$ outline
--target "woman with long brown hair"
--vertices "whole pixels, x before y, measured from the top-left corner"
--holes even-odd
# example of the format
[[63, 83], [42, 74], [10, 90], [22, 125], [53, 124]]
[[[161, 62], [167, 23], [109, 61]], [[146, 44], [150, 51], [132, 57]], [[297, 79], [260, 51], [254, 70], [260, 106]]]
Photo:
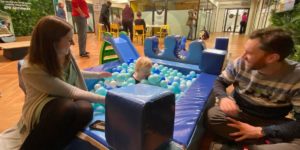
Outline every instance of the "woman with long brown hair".
[[7, 146], [0, 149], [20, 149], [24, 150], [45, 149], [62, 149], [74, 138], [78, 131], [82, 130], [92, 118], [93, 111], [90, 102], [95, 102], [104, 103], [104, 97], [88, 92], [83, 78], [100, 78], [112, 76], [106, 72], [92, 72], [80, 71], [70, 51], [70, 47], [73, 43], [73, 27], [65, 21], [55, 16], [46, 16], [39, 21], [33, 31], [29, 53], [22, 66], [21, 71], [22, 78], [24, 82], [26, 92], [26, 96], [21, 118], [17, 126], [5, 131], [0, 136], [0, 145]]

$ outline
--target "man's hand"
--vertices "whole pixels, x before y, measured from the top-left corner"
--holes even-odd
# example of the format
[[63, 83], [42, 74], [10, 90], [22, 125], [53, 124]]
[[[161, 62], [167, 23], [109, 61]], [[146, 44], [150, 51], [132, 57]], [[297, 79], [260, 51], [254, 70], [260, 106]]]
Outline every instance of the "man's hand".
[[80, 12], [80, 16], [84, 18], [86, 18], [88, 16], [82, 12], [81, 14]]
[[234, 116], [238, 114], [240, 110], [239, 109], [238, 105], [231, 99], [227, 97], [223, 97], [225, 98], [220, 99], [219, 106], [221, 110], [222, 111], [226, 114], [230, 116]]
[[241, 141], [247, 139], [255, 139], [262, 138], [263, 136], [262, 131], [262, 127], [257, 127], [250, 125], [249, 124], [238, 121], [229, 117], [226, 118], [232, 123], [228, 123], [227, 125], [234, 128], [239, 129], [239, 131], [238, 132], [230, 133], [229, 135], [233, 137], [235, 137], [235, 141]]
[[113, 75], [109, 72], [99, 72], [99, 77], [102, 78], [107, 78], [112, 76]]

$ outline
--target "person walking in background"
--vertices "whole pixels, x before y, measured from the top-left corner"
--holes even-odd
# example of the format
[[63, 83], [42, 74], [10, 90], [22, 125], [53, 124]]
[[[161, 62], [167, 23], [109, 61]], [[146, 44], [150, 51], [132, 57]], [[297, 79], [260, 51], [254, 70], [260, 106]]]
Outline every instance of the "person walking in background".
[[105, 2], [102, 6], [100, 15], [99, 22], [103, 24], [107, 32], [111, 31], [110, 30], [110, 24], [109, 20], [110, 12], [109, 10], [111, 6], [111, 2], [109, 1], [108, 0], [106, 4]]
[[242, 19], [240, 23], [240, 32], [238, 33], [242, 34], [245, 33], [246, 30], [247, 20], [248, 19], [247, 12], [244, 12], [242, 16]]
[[186, 23], [186, 24], [189, 28], [189, 32], [187, 38], [189, 40], [193, 40], [194, 38], [194, 37], [193, 33], [196, 21], [195, 12], [193, 10], [189, 10], [188, 13], [188, 19]]
[[80, 55], [82, 57], [89, 57], [89, 52], [86, 51], [86, 47], [87, 29], [87, 18], [89, 18], [89, 10], [87, 4], [85, 0], [72, 0], [72, 13], [73, 19], [77, 27], [78, 39]]
[[129, 4], [126, 4], [126, 5], [122, 12], [122, 22], [124, 30], [124, 31], [128, 33], [128, 29], [130, 33], [130, 38], [132, 42], [133, 38], [133, 26], [134, 14], [132, 10], [129, 6]]
[[56, 12], [56, 16], [57, 16], [65, 20], [66, 20], [66, 14], [64, 8], [64, 3], [63, 2], [59, 2], [58, 5], [57, 11]]

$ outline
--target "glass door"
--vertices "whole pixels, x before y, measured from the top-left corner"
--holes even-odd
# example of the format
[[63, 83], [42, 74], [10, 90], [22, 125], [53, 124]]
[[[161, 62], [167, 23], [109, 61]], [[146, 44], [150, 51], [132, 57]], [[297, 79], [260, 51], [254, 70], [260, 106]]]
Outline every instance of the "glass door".
[[249, 10], [249, 8], [244, 8], [246, 9], [226, 9], [225, 14], [225, 23], [223, 27], [223, 31], [226, 32], [230, 32], [239, 33], [240, 31], [241, 24], [239, 23], [241, 23], [243, 14], [246, 13], [248, 14]]
[[234, 30], [236, 22], [237, 9], [226, 9], [225, 14], [226, 12], [226, 16], [225, 23], [223, 29], [224, 32], [234, 32]]

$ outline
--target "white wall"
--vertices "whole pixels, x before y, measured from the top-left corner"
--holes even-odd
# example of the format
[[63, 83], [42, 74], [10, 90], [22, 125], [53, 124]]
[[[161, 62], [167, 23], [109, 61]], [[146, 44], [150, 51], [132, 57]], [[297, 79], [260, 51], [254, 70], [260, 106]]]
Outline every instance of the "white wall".
[[167, 16], [167, 25], [168, 23], [170, 27], [170, 31], [171, 35], [176, 35], [187, 36], [189, 31], [189, 27], [185, 25], [187, 24], [186, 23], [188, 18], [188, 10], [169, 10]]
[[152, 24], [152, 11], [143, 11], [145, 12], [140, 12], [142, 13], [142, 17], [145, 21], [146, 25], [148, 24]]

